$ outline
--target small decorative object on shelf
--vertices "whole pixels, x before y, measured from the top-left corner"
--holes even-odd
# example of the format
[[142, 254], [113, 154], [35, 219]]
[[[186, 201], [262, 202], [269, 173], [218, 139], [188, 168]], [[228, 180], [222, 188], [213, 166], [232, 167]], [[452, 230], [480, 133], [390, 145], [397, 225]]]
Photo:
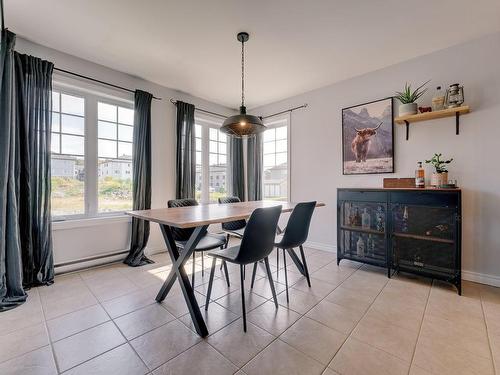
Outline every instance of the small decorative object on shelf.
[[361, 226], [362, 222], [361, 216], [359, 212], [359, 208], [357, 207], [356, 206], [355, 211], [353, 218], [353, 222], [350, 224], [353, 226]]
[[402, 232], [408, 232], [409, 228], [408, 227], [408, 221], [409, 217], [408, 212], [408, 207], [406, 206], [405, 205], [403, 215], [401, 228]]
[[420, 160], [417, 164], [417, 168], [415, 172], [415, 187], [420, 188], [424, 188], [425, 186], [425, 171], [422, 165], [422, 163]]
[[442, 86], [436, 86], [436, 91], [433, 98], [432, 99], [432, 110], [434, 111], [438, 111], [444, 109], [445, 100], [445, 96], [441, 87]]
[[395, 98], [399, 100], [402, 103], [399, 107], [399, 116], [417, 114], [417, 108], [418, 106], [416, 102], [428, 89], [424, 87], [430, 80], [417, 87], [413, 92], [410, 84], [406, 83], [403, 92], [396, 92]]
[[363, 257], [365, 254], [365, 244], [363, 240], [361, 234], [359, 237], [356, 245], [357, 251], [356, 253], [358, 257]]
[[453, 108], [460, 107], [464, 102], [464, 97], [463, 86], [461, 86], [457, 83], [450, 85], [446, 93], [446, 107], [449, 108]]
[[385, 224], [384, 219], [385, 215], [382, 209], [382, 206], [379, 205], [377, 209], [376, 218], [376, 227], [377, 231], [382, 232], [384, 232], [385, 228]]
[[421, 113], [432, 112], [432, 108], [430, 107], [418, 107], [419, 112]]
[[367, 208], [364, 208], [362, 216], [362, 228], [366, 229], [370, 229], [371, 225], [371, 218]]
[[367, 254], [370, 256], [374, 256], [375, 250], [376, 244], [375, 246], [375, 241], [372, 235], [370, 234], [368, 235], [367, 246]]
[[431, 164], [435, 167], [435, 171], [432, 175], [431, 180], [431, 186], [436, 187], [442, 187], [448, 183], [448, 170], [446, 165], [451, 163], [453, 160], [453, 158], [446, 160], [441, 160], [442, 153], [436, 154], [429, 160], [425, 160], [426, 164]]

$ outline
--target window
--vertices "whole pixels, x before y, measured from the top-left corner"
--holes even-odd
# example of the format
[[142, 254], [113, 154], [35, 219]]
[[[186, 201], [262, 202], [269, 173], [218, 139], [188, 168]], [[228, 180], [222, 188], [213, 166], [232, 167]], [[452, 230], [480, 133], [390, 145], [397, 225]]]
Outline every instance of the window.
[[52, 92], [52, 99], [51, 169], [51, 181], [52, 185], [51, 202], [53, 216], [81, 215], [85, 213], [85, 98], [58, 92]]
[[132, 208], [132, 177], [131, 173], [132, 167], [132, 149], [133, 131], [134, 111], [131, 109], [99, 101], [97, 106], [98, 134], [98, 213], [128, 210]]
[[209, 202], [213, 203], [217, 202], [220, 197], [226, 196], [226, 186], [225, 181], [222, 183], [216, 180], [221, 180], [226, 175], [227, 167], [227, 140], [226, 135], [216, 128], [210, 127], [209, 130], [209, 173], [210, 177], [209, 194]]
[[216, 203], [219, 197], [227, 196], [226, 190], [227, 158], [227, 138], [219, 129], [221, 123], [216, 120], [201, 118], [196, 118], [195, 131], [196, 155], [196, 188], [195, 192], [197, 200], [203, 203]]
[[52, 191], [51, 195], [52, 215], [55, 220], [89, 217], [112, 213], [119, 213], [132, 208], [132, 147], [134, 112], [132, 102], [123, 99], [100, 96], [93, 91], [55, 84], [52, 96], [52, 128], [51, 155]]
[[279, 200], [284, 201], [288, 200], [288, 180], [289, 176], [288, 167], [288, 127], [285, 121], [280, 121], [276, 123], [268, 125], [268, 129], [263, 133], [263, 199]]

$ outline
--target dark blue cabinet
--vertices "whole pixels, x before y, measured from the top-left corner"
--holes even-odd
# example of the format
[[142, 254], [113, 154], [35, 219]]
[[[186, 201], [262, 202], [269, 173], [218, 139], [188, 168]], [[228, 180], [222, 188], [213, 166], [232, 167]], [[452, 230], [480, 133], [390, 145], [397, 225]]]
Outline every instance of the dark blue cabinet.
[[338, 189], [337, 242], [337, 264], [343, 259], [352, 260], [387, 268], [388, 278], [393, 271], [409, 272], [450, 282], [454, 284], [461, 294], [461, 190], [421, 189]]

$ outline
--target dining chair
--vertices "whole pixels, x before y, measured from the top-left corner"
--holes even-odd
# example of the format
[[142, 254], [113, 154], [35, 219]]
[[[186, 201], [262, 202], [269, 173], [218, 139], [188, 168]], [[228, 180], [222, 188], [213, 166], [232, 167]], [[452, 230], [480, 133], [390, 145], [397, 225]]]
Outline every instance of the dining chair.
[[[241, 239], [243, 237], [243, 233], [246, 225], [246, 220], [242, 219], [241, 220], [237, 220], [229, 222], [222, 223], [222, 230], [227, 234], [227, 240], [226, 247], [229, 242], [231, 236]], [[240, 198], [233, 196], [218, 198], [218, 204], [226, 204], [237, 203], [241, 202]]]
[[[283, 250], [284, 268], [285, 275], [286, 293], [287, 302], [289, 302], [288, 282], [286, 258], [286, 253], [288, 250], [293, 251], [294, 248], [299, 247], [305, 275], [307, 280], [308, 286], [311, 287], [310, 277], [304, 252], [303, 245], [307, 239], [311, 220], [316, 205], [316, 201], [304, 202], [297, 204], [291, 214], [286, 227], [281, 234], [277, 235], [274, 246], [277, 247], [278, 260], [280, 248]], [[255, 277], [256, 269], [256, 265], [254, 265], [252, 277], [252, 288]]]
[[219, 250], [207, 252], [209, 256], [213, 257], [207, 295], [206, 298], [205, 310], [208, 310], [215, 269], [216, 259], [220, 259], [240, 266], [241, 297], [242, 301], [242, 305], [243, 327], [245, 332], [247, 331], [244, 283], [244, 266], [264, 260], [265, 265], [276, 309], [278, 305], [277, 299], [268, 259], [268, 255], [272, 252], [274, 245], [274, 241], [278, 220], [280, 216], [282, 207], [280, 206], [266, 208], [259, 208], [253, 211], [246, 225], [241, 243], [238, 245]]
[[[219, 234], [207, 233], [201, 238], [194, 251], [192, 257], [192, 285], [194, 288], [195, 280], [195, 252], [201, 252], [202, 270], [202, 277], [204, 274], [204, 251], [212, 250], [218, 248], [223, 249], [226, 245], [226, 239], [224, 235]], [[180, 228], [172, 227], [172, 234], [178, 248], [182, 250], [185, 246], [195, 228]], [[180, 207], [197, 206], [199, 203], [194, 199], [174, 199], [167, 202], [168, 208]], [[228, 287], [230, 286], [227, 266], [225, 262], [222, 263], [224, 270]]]

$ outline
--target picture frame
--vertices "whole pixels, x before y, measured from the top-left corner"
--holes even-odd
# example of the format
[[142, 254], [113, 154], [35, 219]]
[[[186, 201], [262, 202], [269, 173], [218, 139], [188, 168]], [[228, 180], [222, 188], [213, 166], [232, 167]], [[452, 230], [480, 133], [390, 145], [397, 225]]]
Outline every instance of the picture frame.
[[342, 161], [343, 175], [376, 174], [394, 173], [394, 97], [390, 97], [348, 107], [342, 109]]

